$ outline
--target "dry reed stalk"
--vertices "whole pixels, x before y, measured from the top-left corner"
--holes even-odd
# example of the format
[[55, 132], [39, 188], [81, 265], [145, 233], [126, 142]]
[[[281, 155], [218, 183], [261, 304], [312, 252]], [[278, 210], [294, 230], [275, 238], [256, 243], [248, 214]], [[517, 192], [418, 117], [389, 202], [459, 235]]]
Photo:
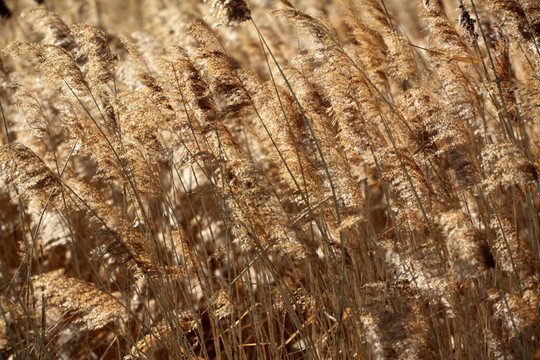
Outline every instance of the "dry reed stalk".
[[533, 258], [531, 246], [524, 238], [520, 237], [516, 230], [510, 221], [506, 219], [495, 216], [491, 219], [490, 226], [496, 233], [497, 237], [494, 244], [492, 244], [492, 251], [494, 252], [495, 258], [501, 270], [512, 273], [520, 278], [524, 282], [530, 284], [530, 280], [536, 280], [535, 276], [536, 272], [534, 264], [531, 260]]
[[[216, 48], [212, 53], [205, 47], [210, 46], [218, 47], [213, 36], [204, 28], [194, 24], [190, 30], [203, 42], [202, 49], [198, 49], [197, 56], [203, 60], [214, 80], [209, 87], [201, 80], [196, 81], [195, 86], [185, 83], [188, 87], [184, 87], [182, 96], [187, 105], [194, 111], [194, 119], [198, 121], [202, 131], [201, 136], [213, 153], [214, 160], [222, 162], [217, 186], [225, 197], [225, 205], [231, 211], [232, 223], [240, 225], [234, 229], [240, 243], [254, 249], [253, 237], [258, 238], [264, 248], [270, 246], [301, 257], [304, 252], [297, 238], [296, 232], [270, 184], [255, 162], [247, 155], [234, 138], [224, 121], [230, 118], [234, 119], [242, 114], [250, 102], [247, 92], [236, 76], [227, 56]], [[190, 72], [193, 80], [202, 78], [188, 58], [179, 64], [179, 70], [185, 69]], [[209, 89], [224, 96], [226, 107], [219, 112], [213, 99], [209, 97]]]
[[267, 134], [267, 137], [262, 137], [261, 142], [267, 156], [278, 170], [278, 175], [281, 183], [286, 184], [289, 191], [295, 194], [293, 201], [299, 204], [311, 201], [317, 203], [322, 198], [316, 198], [313, 190], [322, 187], [322, 178], [317, 172], [314, 164], [301, 144], [309, 142], [308, 133], [302, 116], [291, 95], [277, 84], [273, 83], [263, 83], [260, 79], [252, 77], [247, 81], [253, 104], [262, 117], [252, 125], [262, 134]]
[[149, 355], [163, 347], [179, 351], [183, 356], [187, 356], [189, 349], [179, 348], [175, 349], [177, 333], [180, 331], [183, 333], [190, 333], [195, 327], [193, 314], [186, 312], [182, 312], [178, 314], [171, 314], [165, 318], [155, 326], [150, 329], [150, 333], [142, 339], [138, 341], [136, 345], [131, 348], [131, 355], [127, 355], [124, 359], [131, 359], [138, 358], [142, 355]]
[[[0, 158], [3, 168], [7, 170], [5, 174], [9, 184], [16, 186], [20, 198], [28, 202], [30, 208], [39, 214], [50, 201], [54, 207], [60, 211], [64, 208], [63, 195], [65, 191], [71, 200], [67, 205], [70, 211], [81, 209], [85, 211], [91, 223], [105, 230], [110, 237], [110, 243], [108, 251], [119, 260], [118, 265], [129, 264], [130, 269], [137, 273], [151, 274], [157, 271], [154, 262], [148, 254], [146, 240], [140, 235], [131, 230], [125, 221], [117, 216], [114, 212], [103, 200], [97, 191], [87, 184], [72, 177], [65, 181], [68, 187], [64, 190], [64, 183], [29, 149], [21, 144], [16, 143], [9, 146], [3, 146]], [[24, 170], [15, 171], [15, 167], [24, 164]]]
[[[328, 111], [322, 95], [318, 90], [315, 84], [311, 83], [302, 73], [295, 69], [290, 69], [287, 73], [288, 80], [297, 85], [294, 87], [295, 95], [300, 103], [314, 133], [315, 133], [316, 139], [310, 134], [311, 149], [303, 150], [315, 158], [312, 161], [316, 163], [321, 175], [325, 174], [324, 169], [324, 161], [326, 161], [329, 173], [335, 186], [339, 204], [346, 210], [363, 209], [363, 199], [360, 189], [341, 150], [335, 146], [335, 140], [337, 137], [336, 128], [332, 126], [327, 115]], [[314, 157], [316, 153], [316, 140], [324, 154], [325, 160], [321, 159], [320, 156]], [[316, 190], [325, 194], [330, 195], [330, 186], [328, 180], [326, 180], [325, 189], [320, 189]]]
[[[538, 69], [538, 3], [531, 0], [421, 1], [410, 7], [397, 0], [333, 1], [275, 2], [276, 9], [261, 1], [207, 1], [209, 6], [186, 2], [133, 0], [121, 12], [116, 4], [94, 1], [74, 7], [64, 0], [29, 10], [29, 2], [0, 1], [1, 48], [9, 42], [0, 61], [0, 115], [5, 133], [0, 142], [0, 357], [23, 359], [211, 358], [392, 358], [415, 359], [452, 358], [498, 359], [533, 358], [538, 349], [539, 259], [538, 177], [540, 152]], [[208, 8], [215, 18], [203, 18]]]

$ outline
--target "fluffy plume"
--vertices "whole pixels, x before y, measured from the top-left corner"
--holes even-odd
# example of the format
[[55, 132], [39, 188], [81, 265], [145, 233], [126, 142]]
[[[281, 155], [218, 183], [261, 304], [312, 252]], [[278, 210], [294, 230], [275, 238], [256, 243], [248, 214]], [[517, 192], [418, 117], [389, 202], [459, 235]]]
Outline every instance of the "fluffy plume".
[[85, 66], [86, 74], [86, 78], [91, 88], [102, 86], [113, 80], [116, 60], [116, 56], [111, 52], [104, 33], [96, 27], [83, 24], [72, 26], [70, 32], [77, 40], [80, 45], [79, 56], [87, 56], [87, 62]]
[[80, 69], [75, 62], [72, 56], [63, 48], [59, 46], [53, 45], [38, 44], [21, 41], [16, 41], [8, 46], [5, 51], [8, 55], [15, 56], [20, 56], [28, 58], [36, 64], [36, 70], [43, 73], [51, 80], [57, 83], [67, 91], [72, 92], [76, 96], [83, 97], [89, 95], [89, 87]]
[[376, 30], [374, 27], [370, 27], [367, 23], [359, 20], [351, 16], [348, 20], [352, 29], [354, 29], [353, 34], [355, 42], [355, 51], [363, 64], [366, 68], [370, 78], [377, 88], [384, 92], [388, 90], [389, 85], [387, 76], [385, 71], [388, 65], [387, 57], [389, 50], [380, 31], [388, 30], [385, 28]]
[[34, 152], [25, 146], [19, 143], [15, 143], [3, 146], [0, 150], [0, 163], [2, 167], [2, 176], [6, 179], [8, 184], [16, 186], [18, 192], [20, 197], [28, 201], [30, 205], [35, 211], [40, 212], [48, 201], [49, 196], [56, 198], [62, 193], [62, 186], [60, 180]]
[[190, 32], [200, 43], [196, 54], [199, 61], [203, 62], [211, 78], [210, 84], [210, 88], [213, 94], [217, 98], [222, 97], [225, 105], [224, 112], [228, 118], [233, 118], [246, 108], [250, 103], [249, 97], [240, 81], [235, 67], [231, 58], [226, 54], [213, 33], [203, 25], [199, 23], [190, 24]]
[[497, 217], [493, 217], [490, 223], [490, 227], [496, 232], [497, 237], [492, 247], [498, 266], [504, 271], [514, 274], [519, 277], [522, 281], [526, 281], [536, 273], [534, 264], [531, 260], [533, 257], [531, 246], [524, 238], [519, 236], [511, 222], [503, 218]]
[[[187, 51], [181, 47], [175, 46], [170, 48], [171, 58], [163, 61], [162, 66], [167, 72], [169, 86], [173, 89], [175, 96], [178, 96], [187, 111], [184, 118], [180, 118], [173, 125], [180, 134], [184, 135], [182, 143], [185, 148], [185, 158], [193, 158], [195, 153], [203, 159], [201, 165], [210, 166], [206, 161], [210, 157], [218, 158], [219, 145], [217, 141], [217, 111], [215, 103], [210, 95], [208, 86], [202, 78], [201, 74], [192, 61]], [[201, 135], [200, 139], [197, 139], [197, 134]], [[206, 171], [211, 171], [209, 167]]]
[[[118, 259], [118, 265], [129, 263], [131, 269], [135, 272], [141, 271], [146, 274], [157, 272], [155, 265], [149, 256], [146, 247], [146, 241], [142, 236], [129, 229], [125, 221], [117, 217], [112, 210], [105, 203], [92, 187], [71, 177], [67, 182], [69, 189], [68, 194], [74, 202], [68, 204], [70, 209], [75, 210], [80, 208], [86, 212], [94, 224], [104, 229], [110, 236], [109, 252]], [[49, 200], [58, 209], [64, 208], [61, 195], [64, 190], [60, 180], [43, 162], [36, 154], [22, 144], [15, 143], [11, 145], [3, 147], [0, 153], [0, 162], [9, 183], [16, 186], [20, 197], [28, 201], [31, 207], [37, 212], [42, 212]], [[24, 170], [16, 171], [14, 167], [22, 165]]]
[[22, 85], [16, 84], [12, 86], [16, 89], [12, 100], [14, 104], [24, 110], [27, 129], [35, 136], [40, 138], [44, 138], [50, 135], [49, 132], [49, 125], [38, 99], [31, 94], [31, 92], [26, 89]]
[[[340, 144], [346, 152], [347, 156], [353, 161], [358, 159], [371, 143], [373, 134], [369, 134], [361, 101], [355, 96], [354, 87], [362, 85], [353, 84], [353, 82], [361, 81], [358, 77], [354, 76], [355, 70], [342, 54], [336, 52], [334, 56], [330, 56], [327, 61], [321, 68], [319, 80], [319, 85], [331, 105], [329, 113], [333, 121], [333, 125], [337, 127], [338, 131], [337, 137]], [[323, 89], [331, 89], [329, 92]]]
[[[302, 256], [303, 250], [292, 227], [291, 222], [272, 190], [272, 186], [265, 177], [256, 163], [243, 150], [223, 122], [212, 99], [208, 97], [208, 85], [201, 81], [197, 81], [194, 86], [184, 88], [185, 94], [184, 100], [195, 113], [196, 118], [201, 126], [206, 141], [216, 156], [223, 156], [225, 161], [224, 165], [220, 170], [220, 178], [218, 183], [223, 184], [221, 190], [225, 197], [225, 205], [230, 209], [233, 223], [241, 224], [235, 231], [238, 238], [242, 243], [250, 248], [254, 247], [253, 237], [259, 238], [263, 247], [272, 245], [296, 256]], [[225, 58], [223, 53], [218, 53], [218, 63], [214, 62], [212, 58], [203, 58], [209, 68], [210, 73], [216, 73], [216, 78], [210, 88], [212, 91], [225, 90], [225, 100], [229, 106], [225, 111], [224, 118], [235, 118], [248, 100], [246, 90], [235, 76], [229, 73], [224, 78], [220, 76], [227, 68], [222, 65], [224, 60], [226, 66], [230, 69], [229, 60]], [[186, 57], [179, 69], [190, 70], [194, 76], [199, 77], [198, 72]], [[223, 154], [215, 153], [218, 148]], [[189, 72], [185, 75], [191, 76]], [[200, 97], [195, 95], [205, 95]]]
[[[538, 82], [540, 5], [537, 0], [417, 0], [274, 1], [244, 0], [128, 1], [31, 1], [0, 0], [0, 47], [7, 56], [0, 57], [0, 239], [0, 357], [25, 359], [300, 358], [430, 359], [439, 358], [533, 359], [539, 347], [539, 255], [540, 87]], [[12, 17], [24, 13], [24, 23]]]
[[459, 3], [458, 10], [460, 14], [459, 17], [459, 25], [463, 30], [465, 34], [469, 39], [472, 44], [478, 39], [478, 35], [475, 30], [475, 24], [476, 20], [472, 18], [468, 10], [462, 2]]
[[96, 251], [96, 254], [103, 250], [103, 254], [113, 255], [115, 266], [120, 267], [126, 266], [129, 271], [137, 275], [145, 275], [149, 276], [157, 274], [159, 271], [151, 255], [148, 245], [148, 240], [129, 225], [125, 219], [117, 215], [115, 212], [92, 186], [71, 176], [66, 182], [69, 187], [71, 197], [75, 200], [83, 203], [78, 205], [87, 214], [87, 218], [91, 221], [95, 227], [101, 230], [101, 234], [106, 240], [105, 244]]
[[[332, 125], [327, 116], [328, 111], [326, 103], [316, 85], [309, 81], [302, 73], [295, 69], [290, 69], [287, 74], [290, 81], [298, 85], [294, 90], [295, 94], [299, 101], [307, 118], [304, 118], [306, 128], [309, 122], [317, 139], [314, 139], [310, 130], [309, 139], [310, 149], [304, 149], [316, 162], [319, 168], [319, 172], [326, 178], [326, 174], [323, 169], [326, 165], [336, 189], [338, 200], [347, 210], [362, 208], [363, 200], [358, 185], [353, 177], [349, 168], [347, 162], [339, 148], [335, 146], [332, 139], [337, 138], [336, 129]], [[324, 165], [322, 159], [318, 155], [318, 151], [314, 141], [317, 141], [324, 155], [326, 164]], [[329, 181], [326, 179], [326, 187], [329, 195]]]
[[538, 182], [538, 172], [536, 167], [532, 161], [527, 158], [523, 151], [515, 144], [505, 142], [501, 143], [492, 144], [485, 147], [482, 153], [484, 168], [489, 174], [484, 183], [486, 186], [487, 191], [493, 191], [497, 186], [524, 185]]
[[479, 276], [490, 267], [494, 266], [492, 256], [489, 252], [489, 249], [485, 239], [479, 231], [473, 227], [469, 218], [466, 214], [460, 211], [450, 211], [440, 215], [439, 221], [445, 238], [446, 246], [450, 259], [458, 274], [463, 278]]
[[277, 9], [272, 12], [276, 17], [281, 17], [300, 27], [316, 38], [319, 43], [323, 46], [328, 46], [331, 44], [336, 45], [340, 42], [335, 38], [335, 34], [322, 22], [303, 12], [297, 9], [287, 0], [279, 0]]
[[389, 51], [388, 56], [390, 60], [389, 69], [390, 75], [391, 75], [402, 81], [407, 80], [414, 80], [418, 78], [418, 70], [414, 52], [412, 47], [406, 37], [394, 31], [390, 33], [388, 43]]
[[46, 301], [41, 305], [47, 309], [54, 307], [73, 316], [73, 322], [80, 325], [82, 330], [94, 330], [102, 328], [122, 315], [125, 310], [121, 303], [116, 299], [107, 293], [97, 288], [92, 284], [76, 279], [63, 276], [57, 272], [44, 273], [33, 278], [33, 285], [37, 292], [38, 300], [40, 297]]
[[386, 245], [383, 245], [388, 248], [386, 255], [386, 259], [390, 273], [397, 285], [405, 291], [412, 291], [417, 298], [422, 298], [427, 299], [430, 303], [441, 305], [445, 310], [448, 317], [452, 318], [456, 316], [457, 310], [455, 300], [455, 295], [457, 292], [456, 282], [452, 273], [447, 272], [445, 268], [441, 265], [440, 250], [431, 245], [425, 245], [413, 251], [404, 252], [403, 250]]
[[234, 309], [234, 307], [230, 297], [225, 291], [221, 290], [214, 295], [212, 302], [216, 316], [220, 319], [230, 316]]
[[512, 293], [510, 294], [504, 294], [505, 298], [500, 293], [493, 290], [490, 292], [488, 300], [491, 304], [492, 310], [494, 315], [494, 319], [497, 323], [502, 325], [503, 336], [510, 341], [516, 341], [516, 330], [520, 333], [526, 332], [526, 328], [533, 329], [538, 328], [538, 324], [539, 318], [537, 309], [540, 304], [540, 293], [536, 287], [527, 290], [521, 294]]
[[[285, 212], [281, 204], [273, 191], [271, 185], [255, 162], [249, 159], [233, 138], [231, 133], [221, 125], [219, 129], [220, 143], [223, 149], [226, 160], [225, 166], [221, 169], [220, 180], [225, 186], [222, 190], [225, 196], [225, 205], [231, 210], [232, 222], [240, 225], [235, 231], [239, 241], [249, 249], [258, 249], [255, 245], [260, 241], [261, 246], [282, 250], [286, 253], [298, 257], [304, 257], [305, 253], [290, 219]], [[259, 240], [254, 242], [254, 238]]]
[[[422, 359], [427, 360], [436, 358], [434, 350], [431, 346], [431, 341], [426, 330], [428, 325], [426, 319], [420, 312], [417, 305], [414, 302], [405, 309], [401, 310], [395, 310], [390, 306], [382, 301], [375, 301], [366, 305], [360, 316], [363, 331], [365, 335], [374, 357], [380, 359], [390, 359], [394, 358], [407, 359]], [[414, 334], [414, 336], [407, 336], [407, 334]]]
[[382, 174], [383, 178], [388, 181], [396, 198], [394, 208], [397, 214], [401, 217], [410, 216], [422, 206], [426, 206], [430, 202], [437, 204], [437, 198], [420, 167], [408, 153], [404, 148], [398, 155], [393, 149], [386, 148], [378, 151], [376, 155], [378, 160], [381, 164]]
[[[108, 148], [107, 141], [88, 117], [79, 113], [78, 109], [65, 99], [61, 99], [56, 105], [60, 121], [63, 126], [70, 131], [71, 139], [76, 147], [78, 153], [88, 156], [94, 161], [98, 168], [96, 176], [100, 177], [106, 180], [114, 179], [122, 182], [126, 181], [118, 164], [118, 160], [111, 151], [103, 151]], [[106, 126], [112, 134], [117, 134], [119, 130], [115, 117], [108, 119]]]
[[453, 51], [456, 56], [463, 56], [467, 53], [467, 49], [460, 38], [460, 37], [452, 25], [446, 14], [441, 0], [421, 0], [424, 8], [424, 18], [429, 23], [430, 37], [435, 42], [441, 44], [441, 47]]
[[480, 177], [478, 168], [474, 162], [470, 158], [470, 156], [463, 146], [461, 146], [448, 150], [447, 157], [447, 161], [453, 172], [454, 176], [460, 188], [467, 189], [475, 186], [480, 183]]
[[50, 44], [59, 46], [69, 51], [76, 49], [77, 45], [74, 38], [70, 33], [70, 29], [58, 15], [43, 8], [36, 8], [25, 12], [24, 11], [23, 16], [28, 23], [32, 24], [35, 31], [45, 34], [45, 38], [43, 42]]
[[306, 151], [306, 147], [309, 143], [309, 148], [313, 150], [313, 145], [309, 138], [308, 130], [299, 108], [288, 91], [269, 83], [263, 83], [258, 79], [251, 78], [249, 82], [251, 98], [261, 117], [255, 124], [259, 127], [261, 135], [268, 133], [271, 140], [263, 138], [268, 144], [268, 156], [279, 169], [279, 176], [282, 182], [287, 185], [291, 192], [296, 193], [295, 200], [299, 203], [310, 201], [318, 202], [323, 199], [312, 193], [311, 189], [322, 188], [323, 184], [323, 178], [316, 167], [317, 163], [313, 161], [312, 154]]
[[[502, 92], [502, 99], [498, 99], [500, 102], [501, 114], [506, 117], [508, 116], [511, 122], [517, 121], [516, 97], [514, 91], [514, 87], [511, 81], [512, 76], [511, 72], [510, 57], [510, 46], [508, 37], [504, 34], [502, 29], [498, 26], [494, 26], [495, 30], [494, 47], [493, 53], [494, 61], [494, 70], [499, 80], [500, 88]], [[495, 93], [499, 93], [495, 85], [491, 90]]]
[[227, 25], [231, 25], [235, 26], [240, 24], [251, 19], [251, 11], [248, 5], [245, 0], [204, 0], [210, 3], [212, 14], [219, 18], [221, 23], [225, 23]]
[[[316, 312], [317, 308], [316, 300], [313, 295], [308, 293], [302, 289], [298, 289], [294, 290], [289, 298], [288, 296], [288, 301], [293, 310], [297, 311], [300, 313], [310, 315], [314, 314]], [[286, 311], [287, 306], [283, 298], [282, 294], [278, 292], [277, 294], [277, 299], [275, 302], [277, 309], [284, 312]]]
[[181, 229], [172, 231], [171, 236], [171, 251], [174, 258], [175, 262], [181, 263], [181, 267], [179, 271], [184, 274], [188, 274], [192, 275], [196, 273], [196, 269], [198, 268], [198, 262], [196, 253], [193, 248], [191, 243], [188, 239], [186, 233]]
[[537, 17], [539, 9], [538, 5], [531, 1], [524, 0], [518, 1], [513, 0], [509, 1], [495, 0], [488, 0], [487, 3], [492, 14], [500, 19], [511, 36], [528, 44], [532, 48], [536, 47], [538, 50], [538, 41], [540, 38], [540, 32]]

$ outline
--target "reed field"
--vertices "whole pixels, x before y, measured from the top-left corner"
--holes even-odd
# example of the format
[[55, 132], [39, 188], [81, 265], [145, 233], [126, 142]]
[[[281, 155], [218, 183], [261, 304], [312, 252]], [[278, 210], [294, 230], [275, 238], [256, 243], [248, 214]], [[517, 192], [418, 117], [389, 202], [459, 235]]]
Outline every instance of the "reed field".
[[145, 359], [540, 359], [540, 3], [536, 0], [226, 0], [40, 0], [0, 0], [0, 359], [128, 360]]

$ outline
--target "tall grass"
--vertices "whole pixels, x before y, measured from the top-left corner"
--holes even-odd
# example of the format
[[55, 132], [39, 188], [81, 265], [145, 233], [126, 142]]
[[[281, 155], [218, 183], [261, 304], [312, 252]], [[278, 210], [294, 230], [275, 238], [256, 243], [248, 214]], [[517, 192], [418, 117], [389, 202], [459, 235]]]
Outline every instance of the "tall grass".
[[59, 0], [34, 2], [1, 0], [0, 5], [0, 101], [3, 126], [0, 151], [0, 274], [0, 359], [537, 359], [540, 355], [540, 212], [540, 49], [540, 8], [534, 0], [431, 0], [404, 2], [396, 0], [328, 1], [208, 1], [132, 0], [123, 2]]

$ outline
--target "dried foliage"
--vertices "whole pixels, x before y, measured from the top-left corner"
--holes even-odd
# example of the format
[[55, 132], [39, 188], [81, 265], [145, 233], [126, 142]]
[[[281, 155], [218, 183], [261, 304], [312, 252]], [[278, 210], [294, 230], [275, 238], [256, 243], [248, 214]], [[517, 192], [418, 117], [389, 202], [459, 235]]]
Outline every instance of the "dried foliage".
[[86, 283], [80, 280], [62, 276], [56, 272], [53, 272], [39, 275], [33, 278], [33, 284], [37, 298], [41, 299], [45, 302], [41, 306], [51, 309], [57, 308], [61, 311], [63, 316], [71, 316], [74, 324], [80, 324], [81, 330], [94, 330], [102, 328], [122, 315], [124, 309], [121, 303], [111, 295], [98, 289], [92, 284]]
[[451, 211], [441, 214], [439, 219], [445, 239], [447, 250], [450, 257], [450, 261], [457, 272], [462, 278], [481, 276], [484, 272], [494, 265], [488, 246], [481, 232], [474, 228], [470, 221], [470, 218], [464, 213], [460, 211]]
[[70, 33], [70, 29], [60, 17], [58, 14], [48, 11], [43, 8], [34, 8], [23, 13], [24, 18], [28, 23], [32, 25], [34, 31], [45, 35], [43, 42], [46, 43], [59, 46], [69, 51], [74, 50], [77, 45], [74, 38]]
[[0, 97], [2, 128], [0, 139], [0, 359], [533, 359], [540, 349], [540, 183], [540, 50], [540, 6], [533, 0], [309, 1], [163, 1], [17, 2], [0, 0]]
[[213, 15], [217, 16], [221, 23], [235, 26], [240, 24], [250, 19], [251, 11], [247, 3], [243, 0], [213, 0], [210, 4], [211, 11]]
[[47, 45], [40, 43], [31, 43], [18, 40], [6, 47], [5, 51], [6, 55], [25, 57], [35, 62], [37, 71], [44, 73], [45, 77], [63, 87], [67, 92], [79, 97], [83, 97], [89, 95], [89, 89], [88, 84], [81, 71], [70, 54], [64, 48], [54, 45]]
[[91, 87], [95, 87], [104, 85], [114, 79], [115, 65], [115, 55], [111, 53], [104, 33], [96, 27], [83, 24], [79, 24], [72, 27], [70, 32], [75, 38], [80, 46], [78, 57], [86, 56], [87, 60], [85, 67], [86, 79]]

